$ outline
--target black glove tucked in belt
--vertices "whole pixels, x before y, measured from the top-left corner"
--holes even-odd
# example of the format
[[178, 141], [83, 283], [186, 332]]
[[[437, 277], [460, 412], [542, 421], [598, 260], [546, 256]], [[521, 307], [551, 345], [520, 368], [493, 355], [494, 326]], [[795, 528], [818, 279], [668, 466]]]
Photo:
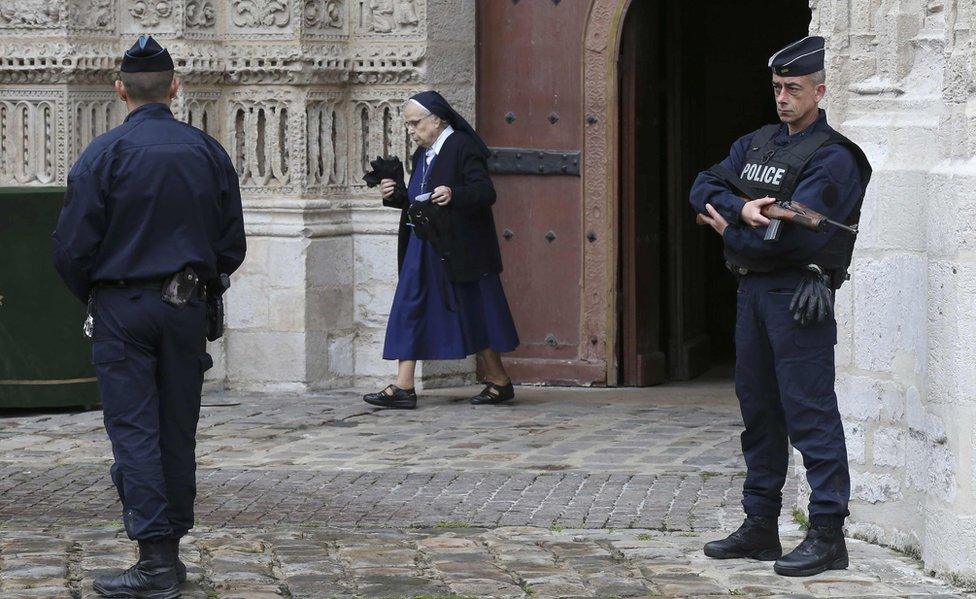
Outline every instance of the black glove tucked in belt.
[[803, 325], [816, 322], [823, 322], [833, 317], [833, 293], [828, 283], [830, 278], [816, 265], [807, 265], [807, 272], [795, 290], [790, 305], [794, 320]]

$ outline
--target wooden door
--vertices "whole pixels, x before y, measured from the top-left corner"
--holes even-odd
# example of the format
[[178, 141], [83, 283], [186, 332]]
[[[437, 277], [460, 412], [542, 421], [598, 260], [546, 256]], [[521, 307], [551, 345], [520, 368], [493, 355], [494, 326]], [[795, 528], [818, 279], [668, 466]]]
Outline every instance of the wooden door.
[[633, 4], [624, 26], [619, 64], [620, 125], [620, 212], [619, 216], [620, 264], [618, 275], [619, 368], [618, 383], [628, 386], [647, 386], [663, 383], [667, 377], [666, 330], [668, 325], [666, 308], [667, 252], [664, 222], [667, 193], [667, 173], [665, 157], [666, 111], [666, 84], [660, 39], [663, 8], [660, 2], [638, 2]]
[[581, 273], [583, 243], [579, 166], [582, 132], [581, 83], [582, 40], [588, 3], [582, 0], [556, 2], [495, 0], [478, 2], [478, 42], [477, 129], [495, 153], [489, 163], [498, 196], [494, 211], [505, 269], [502, 278], [523, 345], [506, 358], [506, 366], [517, 381], [575, 384], [605, 381], [606, 365], [580, 361]]

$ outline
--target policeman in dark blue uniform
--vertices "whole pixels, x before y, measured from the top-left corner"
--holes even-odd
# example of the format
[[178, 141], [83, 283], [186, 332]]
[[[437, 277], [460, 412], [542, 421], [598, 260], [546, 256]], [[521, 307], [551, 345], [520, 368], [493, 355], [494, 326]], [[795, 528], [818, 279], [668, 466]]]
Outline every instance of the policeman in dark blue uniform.
[[[778, 239], [766, 239], [771, 223], [767, 216], [774, 201], [797, 201], [854, 231], [872, 168], [857, 145], [830, 127], [818, 104], [825, 94], [823, 37], [807, 37], [783, 48], [771, 57], [772, 83], [780, 123], [766, 126], [737, 140], [724, 161], [697, 176], [689, 198], [694, 208], [723, 238], [727, 265], [738, 276], [735, 383], [745, 426], [741, 439], [747, 470], [742, 502], [747, 518], [741, 527], [728, 538], [706, 544], [705, 554], [714, 558], [751, 558], [776, 561], [775, 570], [781, 575], [805, 576], [849, 565], [842, 527], [848, 512], [850, 485], [845, 439], [834, 390], [834, 348], [837, 333], [832, 311], [833, 292], [845, 281], [854, 245], [854, 233], [839, 226], [817, 231], [790, 224], [784, 225]], [[801, 452], [812, 492], [809, 508], [810, 528], [803, 543], [783, 557], [776, 523], [782, 507], [782, 490], [787, 474], [790, 442]]]
[[220, 144], [203, 132], [174, 119], [169, 106], [179, 86], [170, 54], [149, 36], [143, 36], [125, 53], [115, 90], [130, 110], [123, 124], [92, 141], [69, 172], [66, 199], [53, 238], [54, 264], [72, 293], [88, 305], [94, 321], [92, 355], [101, 394], [105, 422], [115, 460], [110, 472], [123, 506], [123, 522], [128, 536], [139, 543], [140, 561], [122, 574], [96, 578], [95, 590], [109, 597], [150, 597], [162, 599], [178, 596], [187, 571], [178, 558], [178, 541], [192, 527], [195, 492], [195, 440], [204, 371], [213, 364], [206, 352], [208, 328], [208, 308], [222, 288], [216, 282], [238, 269], [246, 254], [240, 193], [235, 168]]

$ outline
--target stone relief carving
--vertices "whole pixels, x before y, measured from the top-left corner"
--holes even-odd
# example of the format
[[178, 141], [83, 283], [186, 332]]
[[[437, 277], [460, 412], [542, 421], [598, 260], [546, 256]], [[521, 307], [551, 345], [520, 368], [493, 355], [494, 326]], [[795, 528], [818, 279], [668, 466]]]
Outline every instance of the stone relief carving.
[[231, 103], [229, 131], [232, 135], [228, 149], [239, 174], [242, 187], [259, 188], [270, 191], [287, 185], [291, 182], [290, 161], [290, 142], [301, 139], [300, 135], [289, 135], [289, 109], [284, 102], [273, 99], [262, 100], [238, 99]]
[[362, 186], [361, 176], [370, 170], [369, 161], [376, 156], [398, 156], [406, 165], [413, 150], [402, 116], [402, 99], [392, 100], [357, 100], [352, 105], [352, 150], [350, 155], [357, 166], [349, 173], [351, 185]]
[[[300, 48], [291, 45], [271, 44], [256, 46], [201, 44], [181, 44], [173, 50], [180, 74], [185, 82], [195, 84], [242, 84], [277, 83], [295, 85], [360, 83], [410, 84], [420, 79], [420, 64], [424, 56], [423, 45], [411, 43], [395, 47], [384, 47], [382, 51], [353, 49], [344, 41], [311, 42]], [[30, 39], [12, 40], [0, 44], [0, 83], [105, 83], [111, 80], [118, 68], [119, 50], [116, 44], [107, 42], [37, 42]]]
[[57, 27], [62, 21], [61, 6], [57, 3], [46, 0], [3, 0], [0, 4], [0, 26], [19, 28], [38, 28]]
[[313, 101], [307, 105], [307, 181], [310, 186], [344, 185], [346, 180], [346, 148], [347, 131], [343, 109], [333, 99]]
[[407, 30], [417, 28], [419, 21], [415, 0], [397, 0], [395, 15], [397, 23], [402, 30]]
[[119, 125], [123, 121], [125, 114], [124, 106], [111, 91], [104, 92], [86, 92], [73, 96], [70, 106], [71, 129], [73, 133], [71, 163], [75, 160], [80, 153], [94, 138]]
[[188, 28], [193, 29], [205, 29], [213, 27], [216, 23], [216, 11], [212, 0], [189, 0], [185, 6], [184, 10], [185, 16], [185, 22]]
[[[173, 105], [174, 115], [220, 139], [232, 154], [244, 187], [251, 195], [291, 193], [294, 189], [352, 186], [357, 189], [364, 158], [380, 154], [397, 155], [406, 161], [412, 148], [402, 123], [399, 102], [388, 97], [406, 94], [405, 88], [418, 81], [425, 50], [422, 40], [385, 45], [351, 44], [346, 40], [310, 40], [299, 47], [277, 43], [235, 44], [229, 41], [251, 34], [232, 30], [213, 42], [179, 41], [172, 44], [180, 75], [187, 86]], [[102, 36], [72, 38], [0, 36], [0, 83], [15, 84], [0, 92], [0, 145], [0, 185], [63, 183], [66, 171], [85, 144], [124, 120], [125, 107], [113, 97], [110, 85], [119, 65], [119, 40]], [[220, 0], [126, 0], [121, 6], [114, 0], [0, 0], [0, 28], [102, 30], [116, 26], [116, 9], [124, 18], [126, 27], [147, 28], [173, 27], [177, 19], [188, 29], [212, 34], [219, 24]], [[302, 24], [312, 31], [341, 36], [352, 24], [348, 20], [363, 3], [372, 11], [369, 0], [232, 0], [226, 3], [231, 27], [258, 28], [255, 39], [291, 24], [291, 11], [301, 11]], [[379, 21], [392, 15], [393, 34], [417, 23], [417, 1], [376, 3]], [[388, 84], [402, 87], [350, 99], [342, 89], [362, 84]], [[289, 95], [297, 89], [268, 91], [241, 88], [256, 84], [329, 87], [302, 91], [303, 101]], [[61, 85], [82, 83], [87, 91], [69, 89], [55, 92], [28, 89], [33, 85]]]
[[20, 99], [0, 101], [0, 182], [7, 185], [52, 184], [57, 180], [57, 115], [55, 102], [51, 100]]
[[288, 2], [284, 0], [233, 0], [233, 21], [236, 26], [246, 28], [275, 27], [282, 28], [288, 25], [290, 18], [290, 10]]
[[105, 29], [112, 25], [114, 9], [113, 0], [74, 0], [70, 14], [69, 24], [72, 28], [81, 29]]
[[343, 6], [341, 0], [306, 0], [304, 7], [304, 22], [307, 27], [313, 29], [341, 29], [344, 23], [343, 14]]
[[416, 29], [419, 24], [418, 11], [414, 0], [360, 0], [360, 28], [375, 33], [400, 33], [409, 32]]
[[179, 117], [190, 125], [202, 130], [216, 139], [220, 140], [219, 110], [216, 98], [218, 94], [214, 93], [199, 97], [184, 97]]
[[129, 8], [129, 14], [137, 20], [142, 27], [155, 27], [159, 25], [162, 19], [168, 19], [173, 13], [173, 7], [169, 0], [139, 0]]
[[395, 27], [394, 14], [395, 9], [393, 0], [369, 0], [368, 6], [369, 10], [369, 30], [378, 33], [388, 33], [393, 31]]
[[391, 49], [358, 51], [353, 54], [350, 77], [354, 82], [362, 84], [377, 84], [381, 83], [396, 84], [410, 83], [419, 80], [419, 70], [410, 66], [419, 64], [425, 53], [421, 50], [397, 48]]

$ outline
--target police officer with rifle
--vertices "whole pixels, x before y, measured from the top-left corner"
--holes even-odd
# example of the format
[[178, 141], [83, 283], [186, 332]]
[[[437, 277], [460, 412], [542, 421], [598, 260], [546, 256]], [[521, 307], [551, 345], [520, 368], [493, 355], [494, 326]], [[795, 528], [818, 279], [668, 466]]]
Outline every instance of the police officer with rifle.
[[[848, 512], [850, 481], [844, 433], [834, 391], [836, 326], [833, 314], [833, 294], [847, 279], [862, 203], [872, 170], [860, 147], [833, 129], [818, 105], [825, 95], [824, 38], [811, 36], [790, 44], [771, 56], [772, 88], [780, 123], [768, 125], [735, 141], [727, 158], [697, 176], [689, 197], [701, 223], [708, 224], [723, 238], [726, 264], [738, 276], [735, 386], [745, 427], [740, 439], [747, 469], [742, 502], [746, 518], [741, 527], [726, 538], [704, 545], [707, 557], [775, 560], [774, 571], [786, 576], [807, 576], [849, 566], [843, 528]], [[776, 523], [782, 509], [782, 490], [787, 476], [790, 442], [801, 453], [812, 493], [809, 506], [810, 527], [802, 544], [783, 556]]]

